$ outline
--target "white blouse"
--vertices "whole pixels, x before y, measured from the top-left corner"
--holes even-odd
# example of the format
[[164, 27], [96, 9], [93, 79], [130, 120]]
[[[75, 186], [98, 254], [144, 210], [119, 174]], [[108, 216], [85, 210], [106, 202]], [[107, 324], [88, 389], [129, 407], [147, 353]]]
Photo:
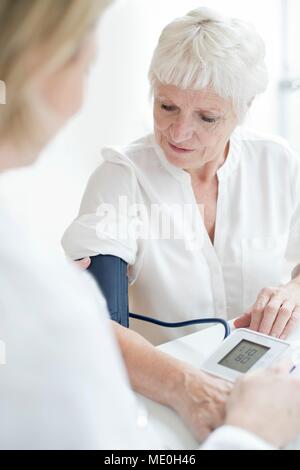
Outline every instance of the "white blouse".
[[[130, 299], [130, 311], [172, 322], [205, 317], [219, 317], [231, 319], [244, 312], [254, 302], [259, 291], [264, 287], [278, 285], [289, 280], [300, 259], [299, 223], [300, 219], [300, 179], [299, 158], [282, 139], [258, 134], [239, 127], [232, 135], [228, 157], [217, 173], [219, 183], [214, 244], [210, 240], [196, 202], [189, 173], [169, 164], [152, 134], [124, 148], [106, 148], [102, 153], [105, 162], [92, 174], [82, 201], [79, 215], [67, 230], [63, 239], [63, 245], [68, 255], [73, 259], [100, 254], [109, 254], [121, 257], [129, 263]], [[198, 328], [170, 330], [132, 320], [131, 326], [155, 344], [173, 339]]]

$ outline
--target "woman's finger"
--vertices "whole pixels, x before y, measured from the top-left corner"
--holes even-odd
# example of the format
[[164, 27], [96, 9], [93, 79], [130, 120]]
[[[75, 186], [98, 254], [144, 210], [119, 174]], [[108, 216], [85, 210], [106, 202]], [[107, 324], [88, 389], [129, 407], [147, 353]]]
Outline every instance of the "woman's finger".
[[277, 315], [270, 333], [271, 336], [279, 338], [282, 335], [283, 331], [287, 325], [292, 316], [293, 312], [295, 308], [295, 304], [291, 302], [287, 301], [285, 301], [280, 308]]
[[83, 270], [85, 270], [89, 267], [91, 263], [91, 259], [88, 257], [86, 258], [84, 258], [75, 262], [78, 267]]
[[272, 329], [274, 323], [276, 319], [283, 302], [284, 302], [282, 298], [278, 296], [274, 296], [265, 307], [261, 321], [258, 331], [264, 334], [269, 335]]
[[263, 315], [263, 312], [270, 299], [272, 295], [271, 291], [268, 289], [263, 289], [260, 294], [259, 294], [255, 303], [253, 306], [251, 313], [251, 320], [250, 327], [249, 327], [251, 330], [258, 331], [260, 326]]
[[292, 334], [299, 324], [300, 318], [300, 308], [298, 305], [294, 310], [291, 317], [283, 331], [280, 337], [280, 339], [286, 340], [290, 334]]
[[250, 326], [251, 320], [251, 312], [246, 312], [246, 313], [237, 318], [234, 322], [234, 327], [237, 328], [246, 328]]

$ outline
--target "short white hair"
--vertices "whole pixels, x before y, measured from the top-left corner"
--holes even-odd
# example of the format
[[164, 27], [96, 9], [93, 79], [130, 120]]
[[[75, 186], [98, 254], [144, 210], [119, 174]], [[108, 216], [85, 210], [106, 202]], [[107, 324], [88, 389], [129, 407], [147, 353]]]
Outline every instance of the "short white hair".
[[216, 94], [225, 99], [231, 99], [238, 117], [241, 121], [255, 96], [265, 91], [268, 83], [268, 75], [265, 63], [265, 46], [263, 41], [252, 26], [246, 22], [238, 19], [222, 17], [217, 11], [202, 7], [190, 12], [186, 15], [176, 19], [166, 26], [162, 32], [153, 56], [149, 72], [149, 79], [153, 93], [157, 84], [173, 85], [183, 89], [201, 90], [209, 86], [213, 89]]

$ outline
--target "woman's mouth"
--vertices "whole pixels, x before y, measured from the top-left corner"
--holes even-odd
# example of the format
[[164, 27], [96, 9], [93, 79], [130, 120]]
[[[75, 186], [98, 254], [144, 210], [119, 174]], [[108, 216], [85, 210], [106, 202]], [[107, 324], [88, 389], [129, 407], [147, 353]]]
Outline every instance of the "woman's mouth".
[[168, 144], [173, 151], [177, 153], [184, 153], [193, 152], [193, 149], [189, 149], [176, 146], [177, 145], [171, 144], [169, 141]]

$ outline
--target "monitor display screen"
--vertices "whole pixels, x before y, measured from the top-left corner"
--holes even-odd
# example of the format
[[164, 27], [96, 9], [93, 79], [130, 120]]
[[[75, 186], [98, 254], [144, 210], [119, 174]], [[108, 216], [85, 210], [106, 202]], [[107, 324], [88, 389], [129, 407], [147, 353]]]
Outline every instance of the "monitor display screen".
[[233, 369], [242, 373], [245, 373], [271, 348], [245, 340], [242, 340], [239, 344], [232, 349], [225, 357], [221, 359], [218, 364], [228, 368]]

